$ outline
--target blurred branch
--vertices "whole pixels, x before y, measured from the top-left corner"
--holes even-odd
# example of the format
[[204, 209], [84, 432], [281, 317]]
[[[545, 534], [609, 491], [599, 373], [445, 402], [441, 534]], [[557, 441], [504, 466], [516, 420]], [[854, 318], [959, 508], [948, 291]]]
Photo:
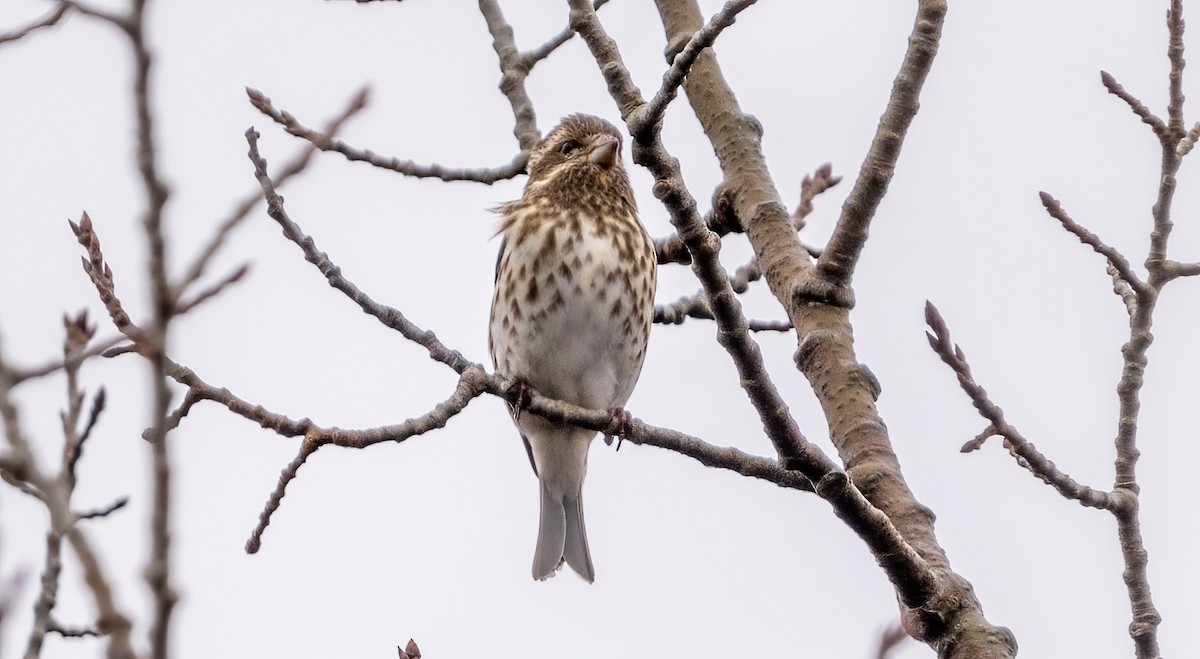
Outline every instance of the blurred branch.
[[248, 87], [246, 90], [252, 104], [261, 112], [285, 128], [288, 133], [306, 140], [320, 150], [338, 152], [348, 160], [365, 162], [374, 166], [418, 178], [436, 178], [446, 181], [472, 181], [489, 184], [515, 177], [523, 172], [528, 156], [525, 152], [518, 153], [510, 163], [493, 168], [481, 169], [448, 168], [438, 164], [419, 164], [409, 160], [381, 156], [369, 150], [359, 149], [329, 135], [306, 127], [290, 113], [276, 109], [263, 93]]
[[61, 3], [56, 9], [45, 16], [27, 25], [8, 32], [0, 33], [0, 45], [22, 39], [39, 30], [56, 25], [67, 13], [69, 6]]
[[875, 659], [888, 659], [893, 653], [908, 637], [899, 621], [896, 621], [881, 632], [879, 636], [879, 640], [875, 655]]
[[228, 287], [243, 279], [250, 269], [250, 263], [245, 263], [220, 280], [207, 287], [188, 299], [179, 302], [176, 311], [176, 315], [184, 315], [206, 301], [218, 295]]
[[953, 369], [964, 392], [970, 397], [975, 408], [990, 424], [985, 431], [963, 447], [964, 452], [978, 449], [990, 434], [1001, 435], [1011, 448], [1020, 465], [1028, 470], [1041, 480], [1055, 488], [1060, 494], [1085, 506], [1103, 509], [1111, 509], [1116, 505], [1109, 494], [1081, 484], [1062, 471], [1006, 421], [1002, 409], [991, 401], [986, 392], [974, 379], [964, 353], [958, 345], [951, 342], [949, 328], [932, 302], [927, 302], [925, 310], [926, 321], [932, 332], [926, 334], [931, 347], [947, 365]]
[[[257, 190], [237, 203], [229, 216], [221, 222], [204, 248], [200, 251], [179, 281], [173, 286], [173, 295], [177, 299], [183, 295], [191, 285], [199, 279], [210, 262], [232, 232], [262, 200], [261, 190]], [[335, 136], [348, 121], [367, 106], [369, 99], [369, 87], [362, 87], [351, 99], [341, 113], [326, 123], [322, 130], [325, 135]], [[295, 158], [280, 168], [275, 178], [277, 185], [281, 186], [289, 179], [305, 170], [318, 150], [315, 145], [309, 143]]]
[[38, 598], [34, 606], [34, 618], [25, 656], [33, 659], [39, 655], [45, 635], [49, 631], [62, 565], [60, 548], [65, 537], [79, 561], [85, 582], [96, 607], [100, 629], [109, 635], [108, 659], [133, 659], [130, 619], [117, 608], [109, 582], [87, 536], [76, 526], [77, 518], [69, 507], [75, 480], [74, 467], [86, 435], [78, 432], [83, 397], [74, 374], [83, 362], [87, 341], [93, 334], [83, 314], [75, 318], [66, 318], [67, 337], [64, 342], [65, 366], [68, 372], [68, 404], [63, 416], [63, 427], [66, 434], [62, 456], [62, 467], [57, 477], [47, 477], [37, 463], [28, 438], [24, 436], [19, 412], [11, 397], [13, 386], [12, 371], [0, 351], [0, 417], [3, 421], [8, 450], [0, 454], [0, 473], [6, 482], [36, 493], [50, 515], [50, 528], [46, 536], [46, 555]]

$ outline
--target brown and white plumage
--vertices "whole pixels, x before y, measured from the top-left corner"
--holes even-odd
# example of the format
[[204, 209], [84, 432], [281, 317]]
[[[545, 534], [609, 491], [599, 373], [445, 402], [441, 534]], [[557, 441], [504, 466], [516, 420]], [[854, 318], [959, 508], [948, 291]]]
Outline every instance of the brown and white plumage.
[[[489, 347], [497, 371], [524, 382], [542, 394], [591, 409], [617, 409], [626, 403], [641, 372], [652, 316], [657, 264], [652, 242], [638, 219], [633, 193], [620, 159], [621, 134], [610, 123], [590, 115], [573, 115], [564, 119], [531, 153], [528, 181], [521, 199], [500, 206], [502, 238], [489, 331]], [[589, 447], [597, 432], [552, 423], [534, 414], [516, 414], [515, 419], [541, 487], [541, 516], [532, 574], [538, 580], [552, 576], [564, 561], [590, 583], [595, 577], [586, 537], [581, 497]]]

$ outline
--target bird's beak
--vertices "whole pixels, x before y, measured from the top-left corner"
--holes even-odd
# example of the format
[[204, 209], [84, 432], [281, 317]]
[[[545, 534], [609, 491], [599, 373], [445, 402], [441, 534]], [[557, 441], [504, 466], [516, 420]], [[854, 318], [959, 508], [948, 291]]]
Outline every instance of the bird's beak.
[[591, 145], [591, 149], [587, 157], [588, 161], [606, 168], [610, 168], [616, 164], [618, 159], [618, 148], [619, 144], [618, 140], [610, 135], [602, 135], [593, 140]]

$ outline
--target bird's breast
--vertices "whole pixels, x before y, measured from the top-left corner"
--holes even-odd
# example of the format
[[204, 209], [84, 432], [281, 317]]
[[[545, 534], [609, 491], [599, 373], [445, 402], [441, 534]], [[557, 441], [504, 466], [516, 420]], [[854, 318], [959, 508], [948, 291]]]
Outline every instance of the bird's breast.
[[653, 312], [655, 262], [652, 245], [636, 218], [596, 218], [581, 214], [563, 214], [553, 222], [517, 221], [507, 226], [497, 279], [490, 332], [492, 353], [499, 371], [524, 379], [544, 394], [591, 408], [606, 408], [625, 404], [640, 371]]

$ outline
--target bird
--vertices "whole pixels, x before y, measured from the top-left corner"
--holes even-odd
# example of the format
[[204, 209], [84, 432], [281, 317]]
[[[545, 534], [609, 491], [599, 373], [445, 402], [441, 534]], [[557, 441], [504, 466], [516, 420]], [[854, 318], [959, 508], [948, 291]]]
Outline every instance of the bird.
[[[496, 266], [495, 287], [489, 322], [489, 349], [496, 371], [548, 397], [590, 409], [606, 409], [623, 425], [631, 418], [623, 409], [640, 375], [653, 319], [657, 261], [653, 244], [639, 218], [631, 185], [621, 159], [622, 133], [610, 123], [593, 115], [570, 114], [532, 148], [527, 166], [528, 178], [520, 199], [498, 206], [502, 239]], [[553, 422], [520, 410], [520, 403], [509, 406], [540, 487], [540, 521], [532, 568], [532, 577], [541, 581], [554, 576], [565, 563], [590, 584], [596, 576], [585, 531], [582, 496], [589, 447], [598, 432]]]

